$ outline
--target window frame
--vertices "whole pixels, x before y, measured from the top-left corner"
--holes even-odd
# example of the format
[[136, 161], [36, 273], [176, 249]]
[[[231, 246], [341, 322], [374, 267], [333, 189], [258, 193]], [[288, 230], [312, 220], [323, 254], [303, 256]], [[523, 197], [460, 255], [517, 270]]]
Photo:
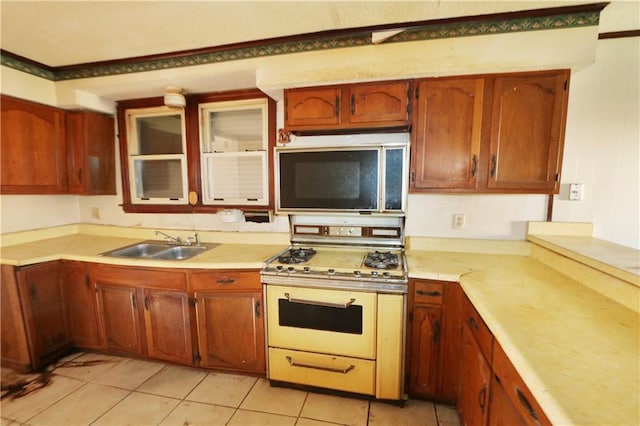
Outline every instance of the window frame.
[[[128, 134], [128, 167], [131, 172], [130, 178], [128, 183], [130, 191], [132, 204], [153, 204], [186, 205], [188, 202], [188, 194], [189, 190], [188, 181], [187, 151], [186, 136], [186, 123], [184, 110], [162, 106], [158, 107], [128, 109], [126, 113], [127, 125], [126, 130]], [[138, 118], [169, 116], [170, 115], [179, 115], [181, 118], [181, 145], [182, 153], [166, 154], [133, 154], [131, 153], [139, 148], [138, 127], [136, 124]], [[178, 198], [154, 197], [139, 197], [137, 194], [137, 188], [140, 183], [136, 171], [136, 161], [162, 161], [164, 160], [179, 160], [181, 169], [181, 182], [183, 190], [182, 196]]]
[[[159, 107], [164, 105], [164, 97], [145, 98], [119, 101], [117, 105], [118, 129], [123, 200], [121, 205], [125, 213], [215, 213], [220, 210], [232, 208], [247, 211], [257, 212], [262, 211], [274, 211], [274, 195], [273, 154], [276, 138], [276, 101], [258, 89], [247, 89], [224, 92], [201, 94], [186, 95], [187, 104], [184, 110], [185, 118], [185, 124], [187, 175], [188, 185], [186, 189], [187, 199], [187, 204], [138, 203], [132, 202], [130, 180], [130, 176], [134, 171], [129, 164], [129, 151], [127, 129], [126, 111], [131, 109]], [[263, 204], [203, 204], [204, 188], [202, 178], [200, 144], [199, 104], [206, 103], [245, 100], [251, 99], [266, 99], [267, 105], [267, 118], [268, 136], [266, 157], [267, 161], [267, 177], [268, 197]]]
[[[263, 205], [269, 201], [269, 181], [270, 167], [268, 159], [269, 143], [269, 124], [268, 101], [264, 99], [253, 99], [211, 102], [198, 104], [198, 110], [200, 137], [199, 141], [201, 178], [202, 190], [201, 197], [203, 205]], [[261, 196], [254, 200], [237, 198], [225, 199], [216, 198], [214, 194], [209, 195], [216, 183], [211, 184], [212, 178], [208, 175], [209, 169], [206, 164], [208, 159], [225, 158], [243, 158], [254, 157], [259, 159], [261, 166], [261, 175], [263, 186]], [[246, 110], [260, 110], [262, 118], [260, 125], [262, 136], [262, 149], [217, 151], [207, 150], [206, 146], [210, 143], [211, 131], [209, 117], [209, 113], [221, 112], [242, 111]]]

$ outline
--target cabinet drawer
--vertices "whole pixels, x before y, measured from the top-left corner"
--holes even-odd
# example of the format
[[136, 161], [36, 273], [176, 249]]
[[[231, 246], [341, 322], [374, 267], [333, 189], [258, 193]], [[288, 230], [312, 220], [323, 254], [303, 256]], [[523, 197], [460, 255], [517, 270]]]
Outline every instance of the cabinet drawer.
[[487, 360], [490, 360], [492, 355], [493, 335], [473, 306], [467, 298], [465, 301], [465, 306], [463, 312], [463, 320], [466, 324], [480, 347], [483, 354]]
[[494, 346], [492, 365], [494, 373], [501, 384], [510, 401], [525, 421], [527, 425], [550, 425], [551, 423], [527, 387], [524, 382], [507, 357], [500, 345], [496, 342]]
[[190, 291], [212, 290], [223, 291], [227, 290], [231, 291], [244, 290], [262, 290], [262, 285], [260, 279], [260, 275], [258, 271], [218, 270], [209, 270], [205, 271], [193, 271], [190, 275]]
[[111, 285], [121, 285], [137, 287], [143, 287], [155, 289], [161, 289], [185, 291], [187, 287], [186, 274], [181, 271], [173, 271], [157, 269], [147, 269], [135, 267], [120, 267], [96, 264], [91, 268], [91, 272], [92, 279], [96, 281], [107, 282]]
[[370, 395], [375, 395], [375, 362], [368, 360], [289, 350], [274, 348], [269, 348], [269, 379], [344, 391]]
[[414, 292], [414, 303], [423, 304], [436, 304], [441, 305], [443, 301], [443, 285], [442, 283], [427, 281], [415, 281]]

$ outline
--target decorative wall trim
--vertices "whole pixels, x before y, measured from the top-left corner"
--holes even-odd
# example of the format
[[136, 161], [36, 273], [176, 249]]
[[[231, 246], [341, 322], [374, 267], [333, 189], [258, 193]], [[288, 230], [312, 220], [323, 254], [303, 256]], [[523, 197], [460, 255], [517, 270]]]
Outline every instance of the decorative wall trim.
[[52, 68], [6, 51], [1, 51], [0, 63], [5, 66], [53, 81], [58, 81], [134, 73], [201, 65], [255, 58], [371, 45], [371, 33], [380, 29], [405, 28], [402, 32], [384, 41], [385, 44], [463, 37], [594, 26], [598, 25], [600, 12], [608, 3], [599, 3], [589, 5], [544, 9], [507, 13], [389, 25], [319, 33], [273, 39], [250, 43], [232, 45], [152, 56], [148, 56], [115, 61], [84, 64]]

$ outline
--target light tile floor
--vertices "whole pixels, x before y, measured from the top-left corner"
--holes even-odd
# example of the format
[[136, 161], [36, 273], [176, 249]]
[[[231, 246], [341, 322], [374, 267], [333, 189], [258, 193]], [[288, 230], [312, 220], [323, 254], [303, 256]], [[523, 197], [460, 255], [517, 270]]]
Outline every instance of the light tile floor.
[[4, 397], [0, 405], [1, 425], [64, 426], [87, 425], [112, 426], [175, 425], [180, 426], [211, 425], [293, 425], [306, 426], [339, 425], [365, 425], [376, 426], [393, 425], [458, 426], [459, 421], [453, 408], [424, 401], [408, 400], [403, 408], [390, 404], [329, 395], [271, 386], [265, 378], [229, 374], [144, 360], [117, 357], [90, 353], [78, 353], [63, 359], [52, 368], [48, 385], [19, 398]]

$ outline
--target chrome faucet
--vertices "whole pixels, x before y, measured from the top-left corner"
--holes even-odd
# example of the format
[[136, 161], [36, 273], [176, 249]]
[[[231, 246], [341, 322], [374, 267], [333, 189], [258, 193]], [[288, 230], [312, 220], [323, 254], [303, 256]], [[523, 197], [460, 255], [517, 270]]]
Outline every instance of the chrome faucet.
[[171, 236], [161, 231], [155, 231], [155, 234], [164, 236], [169, 244], [181, 245], [182, 241], [180, 236], [174, 237]]
[[193, 237], [187, 237], [187, 241], [186, 243], [187, 245], [191, 245], [200, 246], [200, 242], [199, 237], [197, 232], [195, 233], [194, 233]]

